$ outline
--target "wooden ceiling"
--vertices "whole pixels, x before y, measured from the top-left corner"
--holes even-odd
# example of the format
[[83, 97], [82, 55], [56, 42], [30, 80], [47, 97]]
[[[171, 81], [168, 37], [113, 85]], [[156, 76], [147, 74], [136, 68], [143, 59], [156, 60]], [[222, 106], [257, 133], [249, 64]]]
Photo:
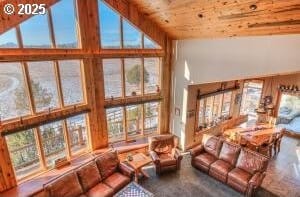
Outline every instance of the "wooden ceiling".
[[131, 0], [138, 8], [142, 12], [164, 29], [169, 35], [175, 39], [202, 38], [230, 37], [237, 36], [264, 35], [287, 34], [296, 34], [300, 33], [300, 0]]

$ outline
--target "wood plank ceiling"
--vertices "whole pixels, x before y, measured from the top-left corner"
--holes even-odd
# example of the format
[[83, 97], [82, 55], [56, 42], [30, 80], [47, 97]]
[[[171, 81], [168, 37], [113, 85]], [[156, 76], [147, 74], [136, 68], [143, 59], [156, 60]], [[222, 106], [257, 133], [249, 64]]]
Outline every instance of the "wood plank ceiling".
[[141, 11], [160, 26], [171, 36], [175, 39], [204, 38], [230, 37], [237, 36], [267, 35], [286, 34], [296, 34], [300, 33], [300, 0], [131, 0], [138, 8]]

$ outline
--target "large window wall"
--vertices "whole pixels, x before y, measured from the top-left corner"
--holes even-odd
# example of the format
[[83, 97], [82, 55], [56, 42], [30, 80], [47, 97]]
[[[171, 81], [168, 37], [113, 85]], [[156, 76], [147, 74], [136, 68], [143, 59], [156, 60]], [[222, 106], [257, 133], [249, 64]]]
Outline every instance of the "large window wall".
[[[161, 66], [163, 55], [163, 49], [149, 37], [130, 22], [101, 0], [97, 0], [99, 15], [99, 45], [92, 46], [107, 53], [108, 49], [116, 49], [109, 59], [103, 58], [99, 51], [86, 50], [88, 39], [98, 37], [85, 32], [78, 32], [84, 29], [85, 14], [77, 13], [77, 8], [83, 5], [82, 1], [62, 0], [48, 8], [45, 15], [33, 16], [6, 32], [0, 35], [0, 49], [7, 52], [7, 48], [21, 48], [17, 54], [0, 63], [0, 123], [7, 128], [13, 125], [13, 129], [3, 132], [16, 177], [19, 181], [53, 168], [57, 160], [65, 157], [69, 160], [74, 157], [95, 148], [104, 146], [102, 142], [95, 142], [87, 137], [94, 132], [88, 129], [94, 125], [89, 125], [90, 119], [94, 120], [106, 109], [107, 131], [100, 131], [109, 136], [109, 142], [136, 139], [157, 133], [159, 129], [160, 117]], [[104, 81], [104, 91], [105, 103], [98, 109], [92, 109], [93, 104], [99, 102], [90, 99], [102, 99], [102, 92], [96, 92], [91, 84], [95, 84], [97, 80]], [[103, 75], [99, 76], [98, 67], [95, 62], [102, 59]], [[114, 104], [106, 106], [106, 101], [122, 100], [122, 105]], [[131, 49], [140, 49], [145, 56], [136, 52], [134, 56]], [[78, 113], [77, 108], [83, 106], [84, 110]], [[129, 101], [133, 98], [143, 102]], [[41, 55], [36, 52], [42, 53], [44, 49], [46, 54]], [[88, 64], [88, 68], [84, 67], [83, 62]], [[85, 114], [91, 109], [94, 113]], [[90, 79], [97, 75], [97, 79]], [[49, 116], [49, 120], [42, 119]], [[147, 50], [148, 49], [162, 49], [160, 50]]]
[[[25, 118], [34, 117], [43, 113], [47, 114], [54, 110], [63, 110], [67, 108], [79, 106], [78, 105], [86, 104], [82, 79], [83, 74], [82, 69], [81, 60], [61, 60], [59, 61], [39, 61], [7, 63], [0, 63], [0, 102], [1, 100], [0, 111], [1, 123], [16, 121], [20, 121], [20, 117]], [[17, 179], [20, 180], [30, 175], [53, 168], [56, 160], [65, 157], [69, 158], [82, 152], [88, 150], [88, 140], [86, 115], [79, 115], [69, 118], [21, 131], [12, 134], [8, 133], [6, 136], [6, 141], [13, 165]]]

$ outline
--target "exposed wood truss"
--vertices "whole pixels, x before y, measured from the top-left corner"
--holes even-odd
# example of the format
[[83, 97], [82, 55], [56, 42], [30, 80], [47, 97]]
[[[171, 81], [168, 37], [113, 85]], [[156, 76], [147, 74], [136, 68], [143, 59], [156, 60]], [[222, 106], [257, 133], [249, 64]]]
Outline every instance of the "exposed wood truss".
[[299, 0], [239, 0], [223, 0], [219, 1], [203, 0], [172, 0], [168, 1], [160, 0], [132, 0], [137, 6], [143, 12], [151, 19], [156, 22], [170, 35], [177, 39], [198, 38], [230, 37], [235, 36], [263, 35], [284, 34], [295, 34], [300, 33], [300, 4]]

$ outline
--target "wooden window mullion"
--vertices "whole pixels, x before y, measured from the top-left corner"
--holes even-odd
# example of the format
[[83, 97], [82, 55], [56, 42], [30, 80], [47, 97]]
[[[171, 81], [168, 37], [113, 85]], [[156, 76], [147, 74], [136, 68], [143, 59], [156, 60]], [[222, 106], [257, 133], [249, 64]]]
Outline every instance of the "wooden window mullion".
[[48, 9], [48, 14], [47, 12], [48, 18], [49, 29], [51, 44], [52, 44], [52, 48], [56, 48], [56, 44], [54, 31], [53, 22], [52, 16], [51, 9]]
[[23, 48], [23, 41], [21, 31], [19, 26], [20, 25], [16, 26], [16, 35], [18, 44], [20, 48]]
[[34, 132], [36, 141], [37, 143], [39, 155], [41, 161], [42, 169], [45, 170], [47, 169], [47, 165], [44, 149], [42, 144], [42, 140], [41, 133], [39, 127], [35, 128], [34, 127]]
[[145, 82], [144, 78], [145, 76], [144, 75], [145, 71], [144, 62], [144, 58], [141, 58], [142, 65], [140, 66], [142, 66], [140, 76], [141, 74], [141, 85], [140, 83], [141, 89], [141, 95], [144, 96], [145, 94], [144, 90], [145, 88], [145, 83], [143, 82]]
[[64, 102], [63, 93], [60, 73], [59, 66], [59, 65], [58, 61], [54, 61], [54, 64], [55, 76], [58, 92], [58, 98], [60, 105], [61, 108], [64, 108]]
[[120, 23], [120, 44], [122, 50], [124, 48], [124, 44], [123, 29], [123, 20], [122, 16], [119, 17]]
[[141, 125], [142, 131], [142, 136], [146, 135], [145, 134], [144, 132], [145, 126], [145, 116], [146, 118], [145, 113], [145, 104], [141, 104], [142, 107], [141, 108], [142, 112], [141, 113], [142, 118], [141, 116], [142, 122], [142, 127]]
[[71, 152], [71, 147], [70, 138], [68, 130], [67, 122], [65, 118], [63, 121], [63, 133], [65, 141], [66, 147], [66, 152], [67, 158], [69, 161], [72, 155]]
[[127, 107], [125, 106], [121, 108], [123, 108], [123, 121], [125, 136], [125, 141], [128, 141], [128, 130], [127, 126], [128, 128], [127, 123]]
[[122, 98], [125, 98], [126, 96], [126, 88], [125, 75], [125, 71], [124, 58], [122, 58], [121, 61], [121, 71], [122, 85]]

